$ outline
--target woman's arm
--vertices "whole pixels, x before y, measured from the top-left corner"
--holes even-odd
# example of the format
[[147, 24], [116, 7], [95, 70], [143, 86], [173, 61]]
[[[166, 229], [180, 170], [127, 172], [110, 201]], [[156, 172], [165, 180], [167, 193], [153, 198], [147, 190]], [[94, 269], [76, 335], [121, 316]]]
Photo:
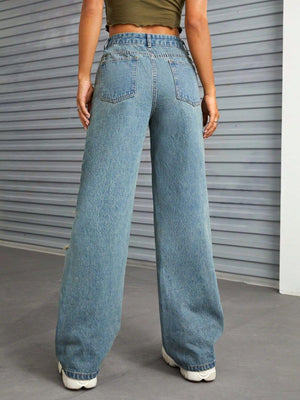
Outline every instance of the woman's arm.
[[82, 5], [79, 27], [79, 42], [78, 75], [78, 81], [77, 104], [80, 120], [86, 130], [89, 123], [91, 103], [93, 92], [93, 87], [91, 81], [91, 69], [95, 53], [99, 38], [102, 23], [103, 7], [103, 0], [83, 0]]
[[204, 96], [202, 104], [203, 118], [203, 125], [206, 125], [209, 115], [209, 122], [204, 131], [204, 138], [211, 136], [217, 126], [217, 124], [213, 122], [219, 119], [219, 113], [216, 100], [216, 90], [214, 80], [212, 58], [211, 41], [207, 17], [207, 0], [186, 0], [185, 5], [185, 28], [190, 51], [198, 72], [199, 77], [203, 87], [204, 92]]

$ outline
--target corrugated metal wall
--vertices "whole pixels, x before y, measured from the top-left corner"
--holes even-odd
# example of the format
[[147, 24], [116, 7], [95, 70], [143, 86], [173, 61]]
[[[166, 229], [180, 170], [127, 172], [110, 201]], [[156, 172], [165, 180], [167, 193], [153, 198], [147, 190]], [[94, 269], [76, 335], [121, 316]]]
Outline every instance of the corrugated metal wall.
[[[82, 1], [68, 0], [37, 1], [5, 0], [0, 3], [1, 92], [0, 207], [0, 239], [18, 244], [38, 245], [60, 250], [68, 243], [75, 210], [85, 138], [85, 133], [77, 116], [76, 105], [78, 46], [78, 25]], [[282, 1], [261, 1], [247, 0], [242, 4], [236, 0], [224, 0], [220, 2], [208, 2], [208, 13], [213, 50], [215, 78], [220, 116], [220, 124], [214, 135], [205, 141], [207, 173], [214, 254], [216, 270], [269, 278], [278, 279], [279, 232], [281, 93], [282, 21]], [[149, 132], [148, 130], [141, 162], [134, 208], [128, 259], [155, 261]], [[104, 17], [98, 46], [92, 70], [93, 81], [106, 37]], [[185, 40], [185, 30], [180, 36]], [[185, 14], [183, 9], [182, 27]]]
[[224, 0], [220, 2], [209, 2], [209, 18], [212, 41], [215, 77], [217, 88], [218, 105], [220, 110], [220, 124], [216, 134], [206, 141], [207, 174], [212, 222], [215, 263], [217, 270], [278, 279], [279, 247], [279, 235], [281, 118], [282, 14], [282, 1], [261, 1], [247, 0], [242, 3], [236, 0]]

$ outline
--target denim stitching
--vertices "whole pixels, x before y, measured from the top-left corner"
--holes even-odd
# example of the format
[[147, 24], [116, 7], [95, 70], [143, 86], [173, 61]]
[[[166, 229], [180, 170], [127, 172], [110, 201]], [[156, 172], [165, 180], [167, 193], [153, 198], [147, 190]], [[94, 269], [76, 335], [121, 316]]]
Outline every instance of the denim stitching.
[[[103, 52], [102, 58], [100, 59], [100, 63], [107, 55], [112, 54], [117, 54], [121, 56], [124, 55], [130, 55], [134, 56], [137, 55], [144, 56], [142, 55], [147, 56], [147, 52], [146, 51], [142, 51], [122, 50], [118, 50], [114, 51], [113, 48], [111, 53]], [[165, 53], [161, 53], [157, 54], [153, 53], [154, 57], [171, 57], [169, 56], [176, 57], [180, 57], [186, 59], [187, 57], [186, 53], [182, 54], [178, 53], [171, 53], [167, 52]]]
[[[131, 39], [127, 41], [122, 40], [118, 41], [113, 41], [108, 44], [105, 49], [106, 49], [115, 44], [118, 45], [136, 44], [140, 44], [145, 46], [146, 47], [145, 43], [144, 43], [140, 41], [132, 40]], [[163, 47], [174, 47], [182, 49], [184, 48], [178, 42], [178, 45], [175, 41], [175, 43], [170, 43], [164, 42], [166, 43], [160, 44], [158, 43], [153, 45], [155, 48], [156, 46]]]
[[[205, 371], [206, 369], [210, 369], [214, 367], [215, 365], [215, 360], [211, 361], [213, 362], [203, 364], [195, 365], [181, 365], [178, 363], [177, 363], [181, 368], [192, 371]], [[175, 360], [174, 360], [175, 362], [177, 361]]]
[[88, 373], [79, 372], [72, 370], [64, 368], [62, 369], [66, 372], [69, 372], [74, 374], [83, 375], [90, 375], [98, 373], [100, 371], [96, 371]]
[[[129, 60], [127, 56], [117, 53], [113, 53], [109, 54], [105, 54], [101, 59], [100, 63], [101, 65], [108, 62], [117, 62], [126, 60], [129, 61], [133, 61], [131, 60]], [[117, 57], [114, 59], [109, 59], [109, 56], [112, 54]], [[135, 59], [134, 60], [137, 60], [137, 56], [133, 55], [131, 56]]]
[[199, 96], [199, 100], [192, 100], [189, 96], [188, 94], [183, 93], [180, 87], [180, 82], [178, 78], [178, 72], [176, 69], [176, 64], [190, 65], [190, 61], [188, 58], [186, 62], [173, 59], [169, 59], [168, 61], [171, 68], [172, 73], [174, 81], [176, 94], [176, 98], [180, 100], [188, 103], [194, 106], [197, 106], [201, 104], [200, 94]]
[[[105, 96], [100, 90], [99, 99], [109, 102], [113, 103], [117, 103], [129, 98], [134, 97], [136, 93], [136, 79], [137, 61], [138, 59], [135, 55], [133, 59], [124, 58], [120, 58], [113, 60], [105, 59], [101, 60], [99, 67], [101, 70], [101, 66], [107, 63], [110, 63], [117, 62], [120, 60], [125, 60], [131, 63], [131, 76], [130, 89], [125, 91], [125, 93], [121, 95], [116, 95], [116, 93], [110, 94], [106, 93]], [[102, 80], [100, 78], [100, 85]], [[101, 88], [99, 85], [99, 89], [102, 89]]]
[[64, 370], [66, 375], [70, 378], [80, 380], [88, 380], [96, 378], [99, 373], [99, 371], [87, 374], [83, 373], [78, 373], [66, 370]]
[[156, 107], [157, 89], [157, 68], [155, 60], [153, 56], [155, 55], [150, 51], [150, 53], [148, 53], [148, 56], [151, 62], [152, 70], [151, 68], [152, 74], [152, 101], [150, 119], [154, 112]]
[[211, 362], [203, 363], [203, 364], [187, 365], [185, 366], [187, 367], [196, 368], [194, 367], [198, 368], [196, 367], [208, 366], [212, 364], [217, 360], [215, 359], [214, 358]]
[[[210, 362], [205, 363], [201, 364], [189, 365], [185, 364], [181, 364], [176, 358], [172, 357], [175, 362], [181, 367], [188, 370], [194, 371], [198, 369], [203, 367], [207, 369], [213, 368], [216, 364], [216, 359], [214, 359]], [[203, 371], [205, 369], [199, 369]]]

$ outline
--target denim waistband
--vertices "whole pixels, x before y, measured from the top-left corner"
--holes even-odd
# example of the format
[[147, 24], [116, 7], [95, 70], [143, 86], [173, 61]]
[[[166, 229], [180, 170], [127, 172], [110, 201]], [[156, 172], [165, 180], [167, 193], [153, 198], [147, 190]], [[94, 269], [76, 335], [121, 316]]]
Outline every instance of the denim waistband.
[[184, 50], [188, 50], [183, 40], [179, 37], [175, 35], [161, 34], [148, 33], [140, 32], [123, 32], [119, 33], [111, 35], [113, 36], [108, 37], [104, 45], [104, 49], [105, 49], [112, 44], [116, 43], [119, 44], [141, 44], [147, 47], [163, 46], [170, 47], [175, 47], [180, 48]]

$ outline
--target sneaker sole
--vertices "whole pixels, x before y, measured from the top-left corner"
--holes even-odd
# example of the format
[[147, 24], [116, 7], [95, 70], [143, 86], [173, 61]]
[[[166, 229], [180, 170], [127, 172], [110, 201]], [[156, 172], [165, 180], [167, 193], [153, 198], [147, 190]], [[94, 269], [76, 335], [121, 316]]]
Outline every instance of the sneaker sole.
[[169, 366], [174, 367], [178, 367], [180, 370], [181, 375], [186, 379], [190, 381], [197, 382], [204, 380], [205, 381], [211, 381], [215, 380], [216, 376], [216, 368], [214, 367], [210, 369], [202, 371], [194, 371], [186, 370], [176, 363], [166, 352], [163, 346], [162, 347], [162, 355], [164, 360]]
[[58, 372], [62, 375], [62, 379], [64, 386], [68, 389], [74, 390], [78, 390], [82, 388], [90, 389], [95, 387], [97, 384], [97, 377], [94, 378], [89, 380], [80, 380], [71, 378], [67, 376], [62, 368], [62, 366], [60, 362], [58, 362]]

